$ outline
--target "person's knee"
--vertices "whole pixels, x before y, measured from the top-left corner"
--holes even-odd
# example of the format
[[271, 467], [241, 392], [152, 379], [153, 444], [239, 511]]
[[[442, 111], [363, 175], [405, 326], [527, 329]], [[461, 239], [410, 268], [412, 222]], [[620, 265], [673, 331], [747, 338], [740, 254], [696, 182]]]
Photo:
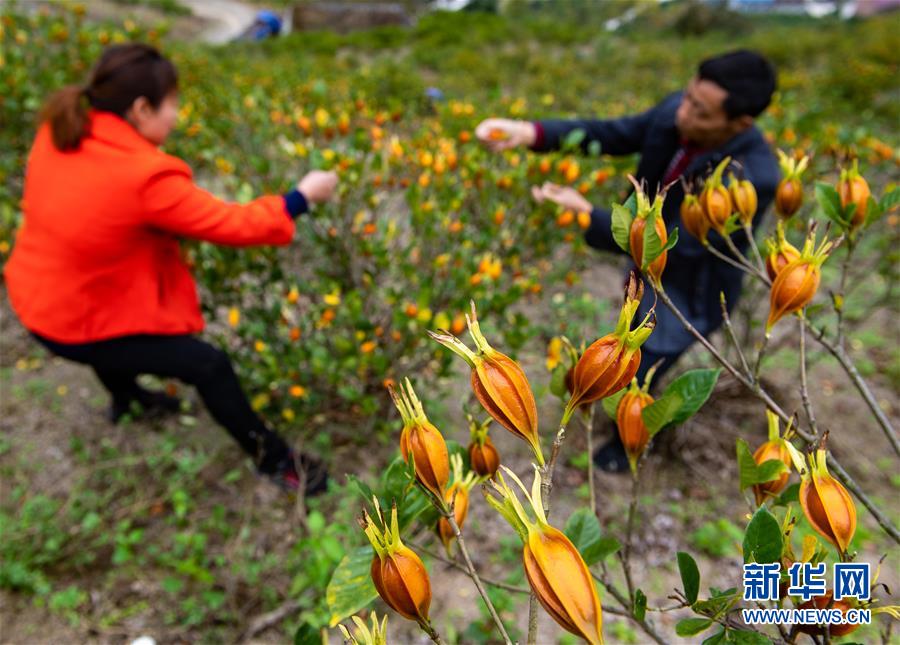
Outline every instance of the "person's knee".
[[201, 384], [217, 380], [226, 377], [232, 373], [231, 360], [226, 352], [210, 345], [198, 358], [194, 366], [192, 378], [195, 384]]

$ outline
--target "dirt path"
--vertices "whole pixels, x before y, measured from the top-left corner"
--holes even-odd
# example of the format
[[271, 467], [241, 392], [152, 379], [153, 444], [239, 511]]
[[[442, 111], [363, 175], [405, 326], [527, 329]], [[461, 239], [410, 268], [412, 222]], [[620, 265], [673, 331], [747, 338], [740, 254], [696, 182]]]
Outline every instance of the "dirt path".
[[258, 9], [246, 3], [235, 0], [180, 0], [182, 4], [191, 8], [195, 16], [208, 22], [208, 26], [201, 31], [196, 39], [214, 44], [221, 44], [231, 41], [253, 22]]

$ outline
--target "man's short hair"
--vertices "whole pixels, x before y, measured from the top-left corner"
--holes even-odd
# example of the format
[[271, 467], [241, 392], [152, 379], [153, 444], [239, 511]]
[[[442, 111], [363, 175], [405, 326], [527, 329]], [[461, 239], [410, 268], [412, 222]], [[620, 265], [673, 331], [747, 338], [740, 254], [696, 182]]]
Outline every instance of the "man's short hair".
[[776, 73], [771, 63], [760, 54], [747, 50], [738, 50], [704, 60], [699, 66], [698, 78], [716, 83], [729, 94], [722, 105], [730, 119], [744, 115], [756, 117], [763, 112], [770, 103], [772, 95], [776, 88]]

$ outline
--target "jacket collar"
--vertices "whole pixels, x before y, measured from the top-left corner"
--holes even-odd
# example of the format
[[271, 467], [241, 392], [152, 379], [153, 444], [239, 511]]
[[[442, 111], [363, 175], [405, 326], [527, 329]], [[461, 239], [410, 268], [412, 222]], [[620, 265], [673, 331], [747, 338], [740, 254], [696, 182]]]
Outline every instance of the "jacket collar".
[[755, 141], [762, 138], [760, 133], [754, 124], [737, 134], [720, 147], [705, 151], [692, 160], [684, 174], [688, 176], [693, 175], [703, 170], [707, 167], [713, 168], [717, 165], [727, 156], [735, 157], [739, 153], [743, 151]]
[[121, 117], [111, 112], [93, 109], [87, 111], [90, 122], [90, 137], [124, 150], [143, 151], [156, 150], [156, 146], [142, 137], [131, 124]]

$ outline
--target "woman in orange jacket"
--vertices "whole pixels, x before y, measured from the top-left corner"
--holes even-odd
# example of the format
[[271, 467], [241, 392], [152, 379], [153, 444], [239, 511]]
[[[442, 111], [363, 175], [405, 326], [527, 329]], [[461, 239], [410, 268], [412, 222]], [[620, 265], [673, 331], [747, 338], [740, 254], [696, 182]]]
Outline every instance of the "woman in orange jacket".
[[312, 204], [330, 199], [338, 180], [333, 173], [311, 171], [286, 195], [261, 197], [244, 205], [224, 202], [194, 184], [189, 165], [159, 149], [175, 125], [178, 105], [177, 73], [172, 63], [147, 44], [127, 44], [108, 47], [94, 68], [86, 87], [68, 86], [47, 101], [27, 164], [23, 201], [24, 218], [5, 272], [10, 303], [24, 326], [52, 353], [91, 366], [112, 397], [111, 418], [115, 422], [137, 402], [145, 409], [178, 410], [178, 400], [140, 388], [135, 379], [141, 373], [179, 379], [195, 386], [211, 414], [253, 459], [260, 471], [288, 489], [298, 490], [304, 477], [307, 495], [325, 490], [327, 475], [319, 459], [297, 454], [255, 414], [242, 391], [227, 354], [195, 336], [204, 328], [195, 282], [181, 254], [179, 238], [192, 238], [229, 246], [286, 245], [292, 241], [296, 218]]

